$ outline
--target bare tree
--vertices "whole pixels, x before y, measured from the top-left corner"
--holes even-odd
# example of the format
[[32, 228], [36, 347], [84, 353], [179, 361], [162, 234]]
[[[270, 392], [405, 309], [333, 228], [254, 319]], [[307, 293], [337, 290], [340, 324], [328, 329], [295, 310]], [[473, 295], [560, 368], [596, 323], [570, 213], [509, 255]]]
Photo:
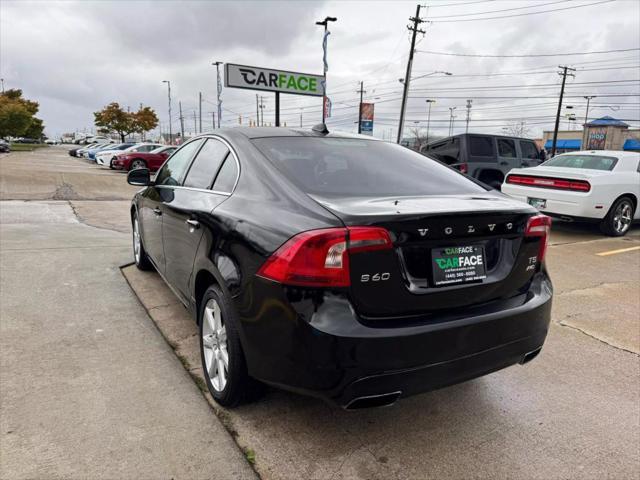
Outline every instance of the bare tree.
[[526, 122], [522, 121], [520, 122], [516, 122], [512, 123], [506, 127], [502, 129], [510, 136], [527, 138], [530, 137], [530, 128], [526, 126]]
[[425, 133], [422, 128], [418, 127], [410, 127], [409, 130], [410, 136], [414, 138], [414, 143], [413, 150], [420, 151], [422, 147], [427, 144], [427, 138]]

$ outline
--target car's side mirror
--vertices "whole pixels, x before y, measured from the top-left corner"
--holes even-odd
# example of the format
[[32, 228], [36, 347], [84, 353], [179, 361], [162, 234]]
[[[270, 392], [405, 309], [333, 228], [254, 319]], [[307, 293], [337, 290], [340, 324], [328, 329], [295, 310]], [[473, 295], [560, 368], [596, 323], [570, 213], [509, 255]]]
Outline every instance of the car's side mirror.
[[150, 171], [146, 168], [130, 170], [127, 176], [127, 181], [130, 185], [139, 186], [148, 186], [152, 184], [150, 176]]

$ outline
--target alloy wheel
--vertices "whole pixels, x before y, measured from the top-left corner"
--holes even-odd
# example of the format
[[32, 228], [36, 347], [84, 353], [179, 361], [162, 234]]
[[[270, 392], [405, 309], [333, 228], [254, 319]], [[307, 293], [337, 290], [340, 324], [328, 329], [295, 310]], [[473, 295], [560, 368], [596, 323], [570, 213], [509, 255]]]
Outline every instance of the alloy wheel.
[[219, 304], [216, 300], [210, 299], [207, 303], [204, 310], [202, 330], [202, 341], [204, 358], [206, 371], [212, 386], [218, 392], [222, 392], [226, 386], [229, 368], [229, 359], [226, 329]]
[[146, 166], [144, 162], [140, 160], [134, 160], [131, 165], [131, 170], [146, 168]]
[[613, 222], [613, 227], [617, 233], [621, 234], [627, 231], [631, 224], [632, 220], [632, 205], [626, 201], [622, 201], [617, 207], [614, 213]]
[[140, 255], [141, 245], [140, 240], [139, 225], [137, 215], [134, 220], [133, 229], [133, 238], [134, 256], [136, 263], [140, 263]]

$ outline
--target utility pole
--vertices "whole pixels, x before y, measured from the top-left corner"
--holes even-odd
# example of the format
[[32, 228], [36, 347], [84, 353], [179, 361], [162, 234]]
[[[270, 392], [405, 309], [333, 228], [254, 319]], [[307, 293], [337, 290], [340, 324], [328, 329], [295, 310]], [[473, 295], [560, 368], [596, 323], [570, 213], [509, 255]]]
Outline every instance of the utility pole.
[[216, 80], [217, 102], [217, 110], [218, 124], [218, 128], [221, 128], [221, 86], [219, 66], [224, 62], [216, 61], [211, 64], [216, 66], [216, 72], [217, 76]]
[[1, 87], [2, 91], [2, 95], [3, 94], [5, 93], [4, 84], [4, 78], [0, 78]]
[[166, 80], [163, 80], [163, 83], [167, 83], [168, 89], [168, 103], [169, 125], [169, 144], [173, 144], [172, 131], [172, 120], [171, 115], [172, 117], [171, 104], [171, 90], [170, 81]]
[[563, 77], [562, 82], [557, 112], [555, 123], [553, 139], [552, 146], [551, 157], [555, 156], [556, 150], [558, 130], [559, 129], [560, 117], [562, 106], [564, 91], [566, 80], [567, 75], [575, 77], [575, 74], [571, 73], [568, 73], [568, 71], [575, 71], [575, 68], [570, 68], [566, 66], [559, 66], [563, 71], [557, 73]]
[[216, 126], [215, 128], [215, 113], [214, 111], [210, 112], [212, 113], [212, 131], [215, 130]]
[[454, 120], [455, 117], [453, 113], [456, 109], [458, 107], [449, 107], [450, 113], [449, 135], [450, 136], [453, 134]]
[[182, 114], [181, 101], [179, 101], [179, 115], [181, 131], [181, 142], [184, 142], [184, 119]]
[[202, 92], [199, 92], [199, 132], [202, 133]]
[[465, 133], [468, 133], [469, 124], [470, 120], [470, 113], [472, 106], [472, 99], [467, 99], [466, 110], [467, 110], [466, 115], [466, 128]]
[[359, 112], [358, 115], [358, 134], [361, 134], [362, 114], [363, 94], [367, 92], [363, 90], [363, 81], [361, 81], [360, 84], [360, 89], [355, 92], [359, 92], [360, 94]]
[[326, 123], [325, 122], [326, 116], [326, 109], [327, 99], [326, 90], [327, 92], [326, 84], [326, 80], [328, 67], [327, 60], [327, 50], [328, 36], [330, 32], [328, 32], [328, 23], [337, 21], [337, 17], [331, 17], [327, 16], [324, 20], [315, 22], [317, 26], [318, 25], [324, 27], [323, 44], [323, 94], [322, 117], [322, 124]]
[[301, 106], [300, 111], [300, 128], [304, 127], [303, 126], [303, 109]]
[[195, 110], [193, 111], [194, 127], [194, 136], [197, 135], [198, 132], [197, 127], [197, 114]]
[[427, 99], [426, 102], [428, 105], [428, 113], [427, 124], [426, 141], [427, 145], [429, 142], [429, 135], [430, 123], [431, 107], [433, 103], [436, 103], [436, 100], [431, 99]]
[[594, 98], [597, 98], [597, 96], [593, 95], [589, 96], [584, 96], [583, 99], [584, 97], [587, 101], [586, 111], [585, 115], [584, 126], [586, 126], [588, 119], [589, 108], [590, 100]]
[[399, 123], [397, 139], [398, 145], [402, 139], [405, 116], [408, 93], [409, 89], [416, 38], [417, 33], [419, 32], [424, 34], [426, 31], [418, 29], [418, 24], [425, 22], [419, 17], [421, 6], [418, 4], [415, 17], [411, 17], [410, 20], [413, 21], [413, 26], [406, 27], [412, 32], [412, 37], [404, 84]]

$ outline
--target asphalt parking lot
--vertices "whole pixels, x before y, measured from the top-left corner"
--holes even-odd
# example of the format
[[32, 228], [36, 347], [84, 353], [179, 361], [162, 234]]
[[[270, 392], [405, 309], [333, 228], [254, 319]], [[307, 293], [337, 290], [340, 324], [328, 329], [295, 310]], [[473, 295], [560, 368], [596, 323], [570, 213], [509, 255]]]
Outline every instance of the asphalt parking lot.
[[640, 249], [640, 227], [619, 239], [604, 237], [592, 226], [555, 223], [547, 262], [556, 288], [552, 324], [543, 352], [527, 366], [516, 366], [467, 383], [405, 399], [388, 408], [345, 412], [315, 400], [270, 389], [260, 401], [227, 412], [215, 406], [199, 388], [200, 367], [195, 325], [157, 275], [124, 266], [131, 261], [128, 205], [135, 188], [126, 184], [123, 173], [101, 169], [84, 160], [69, 157], [63, 146], [0, 156], [0, 478], [66, 477], [85, 478], [249, 478], [257, 474], [266, 479], [329, 478], [638, 478], [640, 474]]

